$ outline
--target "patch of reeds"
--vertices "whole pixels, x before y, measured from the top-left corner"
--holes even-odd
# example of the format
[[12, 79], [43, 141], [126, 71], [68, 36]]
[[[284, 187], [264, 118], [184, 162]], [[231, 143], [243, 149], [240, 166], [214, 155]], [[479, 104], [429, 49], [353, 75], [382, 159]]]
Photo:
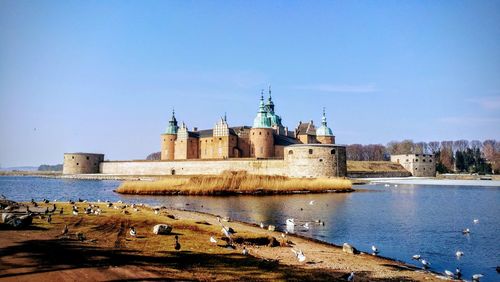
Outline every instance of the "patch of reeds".
[[246, 194], [285, 194], [307, 192], [313, 193], [328, 192], [348, 192], [353, 191], [351, 182], [349, 180], [340, 178], [291, 178], [284, 176], [252, 175], [242, 171], [228, 171], [218, 175], [203, 175], [181, 178], [168, 178], [152, 182], [146, 181], [127, 181], [121, 184], [116, 192], [124, 194], [163, 195], [223, 195]]

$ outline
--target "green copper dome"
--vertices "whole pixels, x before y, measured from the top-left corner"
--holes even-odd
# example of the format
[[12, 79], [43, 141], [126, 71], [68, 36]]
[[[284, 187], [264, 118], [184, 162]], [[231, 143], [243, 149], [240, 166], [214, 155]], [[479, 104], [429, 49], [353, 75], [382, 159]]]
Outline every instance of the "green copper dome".
[[174, 109], [172, 112], [172, 116], [170, 122], [169, 120], [169, 124], [166, 129], [165, 134], [177, 134], [178, 128], [177, 119], [176, 121]]
[[326, 117], [325, 113], [325, 109], [323, 109], [322, 125], [316, 130], [316, 136], [333, 136], [333, 132], [332, 131], [327, 125]]
[[255, 117], [253, 125], [253, 128], [270, 128], [271, 126], [271, 121], [267, 114], [266, 108], [264, 103], [263, 94], [262, 92], [261, 96], [259, 110], [256, 117]]

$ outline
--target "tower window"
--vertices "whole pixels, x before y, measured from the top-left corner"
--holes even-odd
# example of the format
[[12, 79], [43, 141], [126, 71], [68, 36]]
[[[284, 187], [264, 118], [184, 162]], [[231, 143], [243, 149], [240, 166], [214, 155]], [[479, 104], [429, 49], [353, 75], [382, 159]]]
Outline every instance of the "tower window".
[[336, 153], [334, 148], [333, 150], [332, 148], [331, 153], [333, 155]]
[[293, 150], [289, 150], [288, 153], [289, 155], [293, 155]]
[[87, 155], [86, 159], [89, 160], [89, 157]]
[[313, 154], [313, 150], [311, 149], [309, 149], [309, 154]]
[[79, 164], [80, 163], [75, 164], [78, 166]]
[[259, 135], [262, 135], [262, 132], [259, 132]]
[[322, 160], [320, 157], [319, 162], [323, 162], [323, 158]]

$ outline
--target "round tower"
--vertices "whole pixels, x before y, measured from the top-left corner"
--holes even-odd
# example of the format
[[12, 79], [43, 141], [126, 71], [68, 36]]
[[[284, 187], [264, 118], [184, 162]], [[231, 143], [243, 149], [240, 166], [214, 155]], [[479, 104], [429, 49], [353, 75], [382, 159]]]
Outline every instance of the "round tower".
[[316, 131], [316, 138], [319, 143], [324, 144], [335, 144], [335, 136], [334, 136], [332, 131], [327, 125], [326, 115], [325, 112], [325, 108], [323, 108], [323, 111], [322, 124]]
[[104, 161], [104, 154], [84, 153], [65, 153], [64, 155], [63, 170], [63, 174], [88, 174], [99, 173], [100, 163]]
[[174, 111], [172, 111], [172, 116], [169, 122], [169, 124], [165, 132], [166, 133], [161, 134], [161, 160], [174, 160], [175, 148], [175, 142], [177, 138], [177, 134], [178, 126]]
[[252, 127], [250, 131], [251, 156], [258, 158], [270, 158], [274, 156], [274, 144], [273, 129], [271, 126], [271, 122], [267, 114], [266, 107], [264, 103], [263, 92], [261, 92], [261, 96], [259, 110], [255, 119]]

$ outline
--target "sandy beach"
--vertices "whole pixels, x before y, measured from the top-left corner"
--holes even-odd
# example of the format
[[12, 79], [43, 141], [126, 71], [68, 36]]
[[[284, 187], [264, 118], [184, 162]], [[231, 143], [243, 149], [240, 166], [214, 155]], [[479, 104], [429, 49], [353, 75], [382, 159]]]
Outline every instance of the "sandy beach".
[[[71, 281], [84, 279], [92, 281], [145, 280], [186, 280], [195, 281], [218, 280], [307, 280], [344, 281], [351, 272], [355, 272], [355, 281], [436, 281], [441, 279], [432, 273], [416, 269], [402, 263], [368, 254], [345, 254], [340, 247], [291, 235], [283, 239], [282, 233], [239, 222], [221, 221], [224, 226], [233, 228], [236, 232], [233, 236], [235, 249], [227, 249], [218, 219], [212, 215], [178, 210], [162, 209], [157, 215], [152, 208], [144, 206], [133, 207], [118, 203], [109, 208], [103, 203], [94, 203], [102, 209], [102, 215], [85, 215], [82, 211], [90, 203], [76, 203], [81, 213], [76, 216], [71, 214], [71, 205], [56, 203], [58, 209], [52, 217], [52, 222], [48, 223], [45, 216], [35, 218], [32, 226], [25, 230], [8, 230], [4, 225], [0, 231], [0, 281], [45, 281], [54, 280]], [[171, 235], [156, 235], [152, 232], [154, 224], [167, 224], [173, 227]], [[303, 251], [307, 259], [303, 262], [299, 262], [291, 249]], [[175, 235], [179, 236], [180, 250], [174, 250]], [[134, 237], [128, 233], [131, 226], [136, 228], [138, 236]], [[52, 206], [51, 204], [40, 204], [39, 211]], [[67, 235], [61, 236], [65, 223], [69, 230]], [[76, 233], [82, 233], [86, 239], [78, 240]], [[244, 247], [249, 251], [248, 255], [241, 254]], [[212, 235], [218, 243], [209, 242]], [[59, 207], [64, 208], [64, 213], [59, 215]], [[278, 246], [271, 247], [272, 242]]]

